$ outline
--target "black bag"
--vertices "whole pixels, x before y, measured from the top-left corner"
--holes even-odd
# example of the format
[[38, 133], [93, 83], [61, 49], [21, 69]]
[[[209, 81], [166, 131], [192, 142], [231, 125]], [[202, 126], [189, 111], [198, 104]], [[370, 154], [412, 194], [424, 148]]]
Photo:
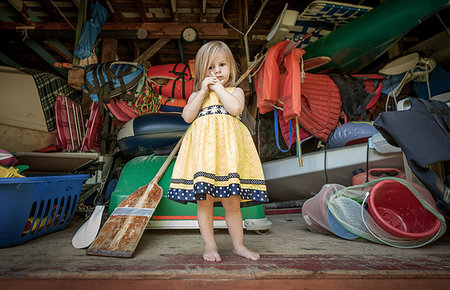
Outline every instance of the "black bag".
[[439, 101], [410, 98], [411, 105], [410, 109], [402, 111], [385, 112], [379, 115], [373, 124], [382, 134], [389, 143], [402, 149], [412, 171], [432, 194], [439, 208], [448, 219], [450, 219], [450, 189], [437, 175], [434, 171], [431, 170], [426, 166], [439, 162], [450, 160], [450, 107]]
[[[342, 108], [350, 120], [357, 120], [360, 115], [364, 121], [366, 118], [366, 112], [367, 106], [374, 98], [377, 100], [381, 91], [382, 82], [380, 81], [384, 78], [381, 76], [377, 77], [376, 75], [364, 75], [356, 76], [333, 73], [328, 75], [338, 87], [342, 103]], [[378, 87], [375, 91], [370, 93], [366, 91], [364, 81], [366, 79], [379, 82]]]

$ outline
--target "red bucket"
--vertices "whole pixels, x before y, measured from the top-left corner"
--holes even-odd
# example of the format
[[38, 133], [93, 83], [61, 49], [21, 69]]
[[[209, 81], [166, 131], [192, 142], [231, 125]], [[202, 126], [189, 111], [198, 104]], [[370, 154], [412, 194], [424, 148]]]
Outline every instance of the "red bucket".
[[423, 206], [417, 198], [406, 186], [395, 180], [386, 179], [379, 182], [370, 190], [368, 211], [377, 224], [382, 228], [391, 234], [398, 237], [418, 239], [428, 237], [434, 234], [439, 230], [441, 223], [437, 218]]

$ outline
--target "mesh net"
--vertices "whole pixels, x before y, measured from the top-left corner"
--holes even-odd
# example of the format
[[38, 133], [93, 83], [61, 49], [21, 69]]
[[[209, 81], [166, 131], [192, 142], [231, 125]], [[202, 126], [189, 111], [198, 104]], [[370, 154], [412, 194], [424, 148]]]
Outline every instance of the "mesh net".
[[[371, 241], [381, 243], [400, 248], [413, 248], [423, 246], [434, 241], [444, 234], [446, 230], [446, 225], [444, 217], [437, 208], [434, 200], [428, 190], [418, 185], [402, 179], [389, 177], [375, 180], [362, 184], [344, 188], [330, 195], [327, 205], [329, 210], [343, 227], [352, 233]], [[390, 233], [378, 225], [367, 209], [367, 200], [371, 190], [376, 184], [383, 180], [392, 180], [403, 185], [409, 190], [412, 195], [407, 198], [416, 198], [424, 208], [438, 219], [440, 223], [439, 229], [434, 233], [429, 236], [421, 238], [403, 237], [395, 236]]]
[[325, 233], [327, 234], [332, 232], [327, 220], [327, 206], [330, 196], [345, 188], [344, 186], [337, 184], [325, 184], [319, 192], [319, 193], [305, 202], [302, 207], [302, 215], [306, 222], [309, 230], [314, 232]]

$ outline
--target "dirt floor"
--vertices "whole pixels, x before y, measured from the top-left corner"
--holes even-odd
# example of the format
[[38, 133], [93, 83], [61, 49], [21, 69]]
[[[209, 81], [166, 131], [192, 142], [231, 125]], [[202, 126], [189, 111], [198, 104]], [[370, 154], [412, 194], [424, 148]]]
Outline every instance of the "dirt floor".
[[85, 250], [76, 249], [71, 246], [72, 236], [84, 221], [77, 215], [66, 229], [30, 241], [21, 245], [0, 249], [0, 289], [88, 289], [85, 287], [100, 287], [97, 289], [127, 289], [155, 287], [159, 289], [245, 289], [263, 287], [267, 289], [335, 289], [339, 288], [358, 289], [449, 289], [450, 275], [450, 237], [448, 233], [432, 244], [418, 249], [400, 249], [363, 240], [348, 241], [337, 237], [308, 232], [301, 213], [266, 215], [273, 224], [268, 234], [261, 234], [245, 231], [245, 244], [261, 254], [261, 261], [253, 262], [233, 255], [229, 237], [225, 229], [216, 229], [216, 238], [222, 257], [222, 263], [203, 262], [202, 257], [202, 241], [198, 230], [146, 230], [133, 257], [128, 259], [91, 256], [86, 256]]

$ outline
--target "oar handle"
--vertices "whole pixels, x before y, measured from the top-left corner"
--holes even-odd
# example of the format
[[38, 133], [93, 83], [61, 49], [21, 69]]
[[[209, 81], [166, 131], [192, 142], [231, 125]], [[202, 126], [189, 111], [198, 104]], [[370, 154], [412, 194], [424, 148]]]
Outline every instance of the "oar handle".
[[165, 172], [172, 160], [175, 155], [179, 149], [181, 145], [183, 139], [186, 133], [184, 133], [182, 137], [180, 139], [167, 158], [155, 176], [153, 180], [157, 183]]

